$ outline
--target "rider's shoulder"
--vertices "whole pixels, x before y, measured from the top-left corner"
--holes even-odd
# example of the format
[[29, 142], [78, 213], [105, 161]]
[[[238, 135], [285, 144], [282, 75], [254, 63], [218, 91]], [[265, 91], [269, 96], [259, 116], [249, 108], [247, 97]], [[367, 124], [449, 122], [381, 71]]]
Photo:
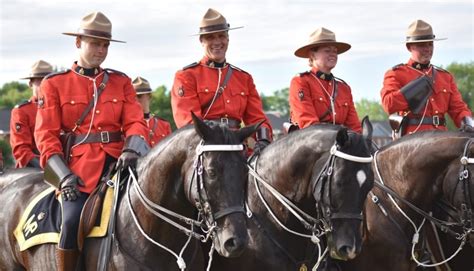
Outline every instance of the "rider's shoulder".
[[400, 63], [396, 65], [395, 65], [390, 69], [394, 71], [395, 71], [405, 66], [405, 63]]
[[249, 74], [249, 73], [242, 69], [232, 64], [228, 63], [231, 68], [232, 66], [232, 69], [239, 71], [244, 73]]
[[123, 72], [116, 70], [108, 68], [105, 69], [103, 69], [111, 74], [115, 74], [129, 78], [128, 77], [124, 72]]
[[199, 62], [194, 62], [190, 64], [183, 67], [182, 69], [183, 71], [189, 69], [193, 68], [199, 65]]
[[441, 72], [448, 73], [449, 75], [450, 72], [445, 69], [442, 68], [438, 66], [433, 65], [433, 66], [436, 70]]
[[71, 71], [70, 69], [65, 69], [67, 70], [64, 70], [56, 72], [51, 73], [45, 76], [43, 80], [47, 80], [57, 76], [65, 75]]
[[24, 100], [22, 101], [13, 107], [15, 108], [19, 108], [26, 105], [30, 104], [33, 102], [30, 100]]

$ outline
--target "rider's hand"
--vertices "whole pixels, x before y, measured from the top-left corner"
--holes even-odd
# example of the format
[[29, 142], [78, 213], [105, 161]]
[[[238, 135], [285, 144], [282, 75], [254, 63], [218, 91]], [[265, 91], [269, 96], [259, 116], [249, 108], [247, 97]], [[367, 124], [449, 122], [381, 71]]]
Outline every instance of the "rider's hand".
[[263, 150], [263, 149], [267, 147], [270, 143], [268, 140], [260, 140], [256, 142], [254, 146], [253, 151], [255, 155], [259, 155]]
[[118, 159], [116, 167], [116, 169], [126, 169], [130, 166], [131, 167], [136, 167], [137, 161], [139, 157], [139, 156], [136, 152], [130, 151], [124, 151], [120, 156]]
[[83, 187], [84, 185], [83, 181], [77, 176], [73, 174], [69, 174], [65, 179], [60, 182], [60, 189], [62, 197], [65, 201], [75, 201], [80, 195], [80, 191], [78, 190], [78, 186], [79, 186]]
[[474, 122], [472, 118], [473, 117], [466, 116], [462, 121], [461, 127], [461, 131], [474, 133]]

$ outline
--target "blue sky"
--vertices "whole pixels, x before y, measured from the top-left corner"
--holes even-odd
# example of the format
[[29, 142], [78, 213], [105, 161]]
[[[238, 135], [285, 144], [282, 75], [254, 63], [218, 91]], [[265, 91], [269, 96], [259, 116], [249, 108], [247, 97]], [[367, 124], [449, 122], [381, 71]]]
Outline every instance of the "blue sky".
[[260, 92], [269, 95], [276, 90], [288, 87], [293, 76], [308, 69], [307, 61], [293, 56], [294, 51], [306, 42], [310, 34], [318, 27], [323, 26], [335, 32], [337, 40], [350, 43], [353, 48], [340, 56], [338, 64], [333, 73], [350, 84], [355, 101], [365, 98], [378, 101], [384, 72], [391, 67], [408, 60], [409, 55], [403, 42], [408, 25], [416, 19], [422, 19], [432, 24], [436, 37], [445, 37], [449, 40], [435, 42], [435, 52], [432, 61], [435, 65], [446, 66], [453, 62], [466, 63], [474, 60], [474, 5], [472, 1], [442, 0], [435, 1], [419, 0], [405, 1], [360, 0], [344, 1], [340, 0], [324, 1], [311, 0], [289, 1], [278, 0], [264, 1], [240, 0], [236, 1], [162, 0], [151, 1], [147, 0], [124, 1], [120, 0], [84, 0], [80, 1], [48, 0], [1, 0], [0, 5], [0, 85], [27, 75], [33, 62], [41, 58], [60, 67], [70, 67], [77, 56], [73, 38], [60, 33], [77, 30], [81, 17], [92, 11], [102, 11], [113, 22], [113, 38], [127, 41], [126, 44], [112, 43], [108, 57], [103, 66], [123, 71], [133, 78], [139, 75], [148, 79], [154, 88], [164, 84], [170, 89], [176, 70], [202, 58], [202, 48], [196, 36], [190, 36], [197, 32], [200, 21], [208, 7], [215, 8], [226, 17], [231, 26], [244, 26], [244, 28], [231, 31], [227, 61], [251, 73]]

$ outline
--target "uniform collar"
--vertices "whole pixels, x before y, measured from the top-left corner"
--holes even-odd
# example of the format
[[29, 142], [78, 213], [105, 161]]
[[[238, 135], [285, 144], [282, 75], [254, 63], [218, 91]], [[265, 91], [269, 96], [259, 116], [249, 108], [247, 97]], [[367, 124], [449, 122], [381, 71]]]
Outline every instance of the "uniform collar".
[[211, 61], [208, 57], [204, 57], [201, 61], [201, 65], [202, 64], [211, 68], [223, 68], [227, 66], [228, 65], [226, 61], [225, 61], [222, 63], [216, 62], [212, 60]]
[[148, 113], [144, 113], [144, 119], [149, 119], [151, 115], [151, 114], [149, 111]]
[[430, 68], [431, 66], [431, 64], [430, 63], [424, 64], [419, 63], [411, 59], [410, 59], [408, 63], [408, 65], [409, 65], [414, 68], [418, 70], [425, 70]]
[[77, 62], [74, 62], [72, 69], [77, 73], [82, 75], [90, 77], [94, 77], [98, 75], [102, 70], [100, 67], [94, 68], [84, 68], [78, 65]]
[[318, 78], [323, 80], [330, 81], [334, 79], [334, 77], [332, 73], [330, 73], [328, 74], [318, 70], [315, 68], [313, 68], [312, 71], [315, 75]]

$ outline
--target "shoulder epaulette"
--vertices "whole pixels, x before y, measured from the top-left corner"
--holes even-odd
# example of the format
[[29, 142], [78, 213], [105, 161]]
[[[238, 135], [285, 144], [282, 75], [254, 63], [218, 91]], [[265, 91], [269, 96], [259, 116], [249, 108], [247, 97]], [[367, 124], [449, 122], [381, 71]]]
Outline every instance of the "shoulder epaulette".
[[343, 83], [347, 85], [349, 85], [342, 79], [334, 76], [334, 79]]
[[127, 77], [128, 77], [125, 73], [120, 71], [108, 68], [103, 69], [106, 70], [108, 72], [113, 73]]
[[433, 66], [436, 70], [448, 73], [450, 72], [440, 67], [433, 65]]
[[32, 101], [30, 100], [23, 100], [25, 101], [21, 101], [19, 104], [15, 105], [14, 109], [15, 108], [19, 108], [25, 105], [32, 103]]
[[406, 65], [403, 63], [399, 63], [401, 64], [398, 64], [392, 67], [392, 70], [395, 70], [399, 68], [400, 67]]
[[297, 76], [301, 77], [307, 74], [310, 74], [310, 71], [304, 71], [306, 72], [299, 73], [295, 76]]
[[49, 74], [44, 77], [45, 80], [55, 76], [65, 74], [69, 72], [70, 71], [71, 71], [70, 69], [66, 69], [66, 70], [55, 72]]
[[199, 65], [199, 62], [195, 62], [193, 63], [192, 63], [182, 68], [182, 70], [185, 70]]
[[249, 73], [245, 71], [229, 63], [229, 64], [232, 68], [241, 72], [247, 73], [247, 74]]

